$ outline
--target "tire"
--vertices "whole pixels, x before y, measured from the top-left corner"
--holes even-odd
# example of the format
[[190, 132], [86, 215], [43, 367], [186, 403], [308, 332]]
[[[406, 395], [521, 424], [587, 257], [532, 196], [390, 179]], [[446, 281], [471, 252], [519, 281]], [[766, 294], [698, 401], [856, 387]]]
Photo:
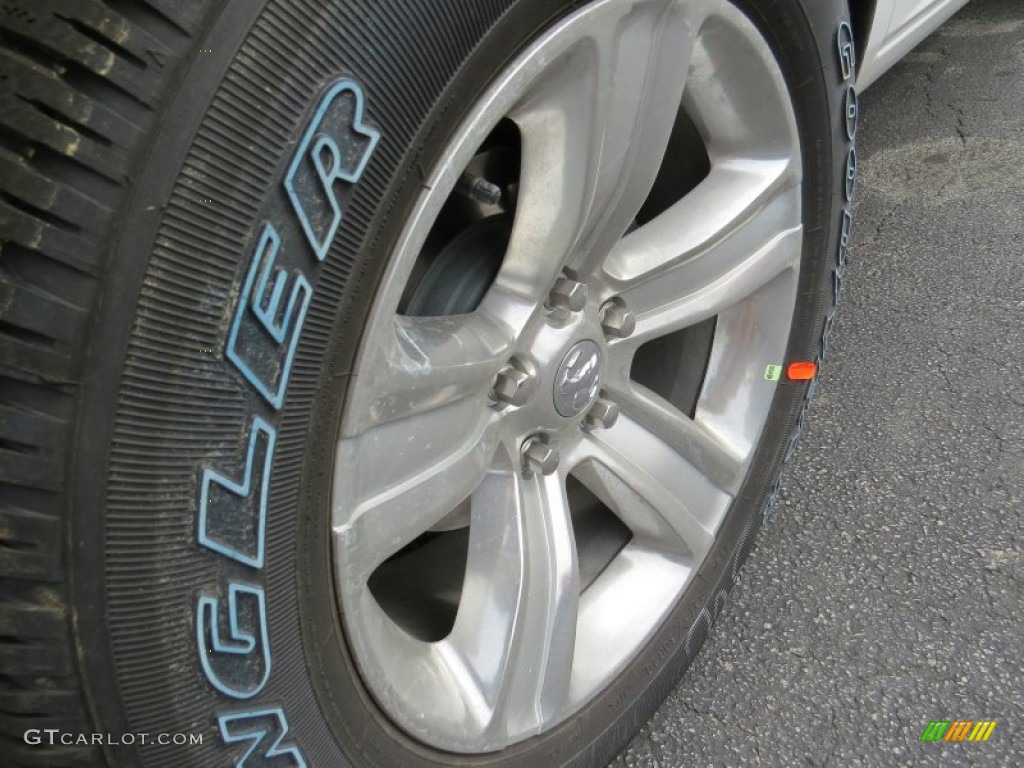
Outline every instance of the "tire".
[[[613, 758], [668, 694], [700, 648], [779, 493], [780, 472], [801, 431], [816, 381], [735, 378], [761, 389], [762, 415], [728, 402], [759, 422], [745, 466], [705, 548], [616, 667], [577, 702], [508, 711], [474, 736], [446, 711], [443, 692], [414, 693], [422, 667], [406, 662], [404, 681], [388, 676], [364, 626], [382, 611], [407, 634], [437, 644], [459, 616], [435, 636], [359, 599], [395, 594], [406, 612], [423, 608], [385, 583], [400, 566], [454, 541], [470, 568], [483, 515], [472, 502], [471, 522], [448, 515], [414, 542], [397, 528], [361, 528], [345, 496], [404, 472], [401, 449], [373, 457], [351, 425], [394, 408], [428, 409], [422, 393], [405, 402], [384, 398], [390, 378], [365, 386], [386, 296], [400, 294], [412, 351], [427, 355], [422, 327], [441, 351], [461, 321], [490, 307], [515, 259], [527, 190], [508, 177], [495, 197], [452, 164], [454, 141], [507, 71], [601, 4], [571, 0], [293, 0], [8, 0], [0, 10], [0, 519], [0, 716], [10, 765], [599, 766]], [[789, 98], [800, 162], [799, 235], [790, 312], [779, 316], [778, 354], [749, 364], [824, 363], [850, 235], [857, 109], [848, 10], [842, 0], [738, 0], [722, 16], [769, 52]], [[487, 422], [506, 424], [516, 449], [499, 473], [517, 488], [546, 487], [562, 428], [581, 446], [617, 433], [604, 377], [560, 406], [544, 394], [556, 375], [582, 376], [564, 346], [494, 362], [480, 398]], [[699, 418], [708, 380], [729, 360], [730, 322], [713, 315], [667, 346], [649, 345], [630, 373], [682, 413]], [[581, 302], [572, 267], [536, 309], [538, 335], [579, 330], [608, 360], [633, 329], [629, 303], [594, 290]], [[508, 205], [482, 229], [462, 232], [396, 278], [403, 243], [442, 184], [456, 190], [431, 215], [441, 221], [454, 207]], [[595, 549], [572, 528], [529, 517], [510, 551], [566, 530], [579, 591], [610, 577], [613, 560], [644, 537], [617, 509], [601, 520], [627, 537], [612, 547], [586, 586], [578, 565]], [[666, 211], [680, 193], [654, 179], [612, 239]], [[487, 139], [500, 167], [524, 167], [522, 134], [495, 128]], [[603, 509], [617, 507], [616, 483], [581, 470], [578, 491]], [[359, 572], [360, 552], [389, 536], [403, 545], [382, 563]], [[690, 114], [661, 139], [670, 150], [708, 127]], [[467, 435], [462, 422], [445, 419], [415, 439]], [[696, 189], [711, 155], [676, 169]], [[463, 386], [453, 378], [425, 390], [432, 396]], [[525, 602], [528, 569], [519, 564], [517, 594]], [[556, 677], [554, 644], [540, 684]], [[453, 493], [458, 481], [427, 467]], [[494, 169], [489, 155], [475, 169], [484, 177]], [[524, 440], [535, 412], [544, 426]], [[621, 424], [640, 423], [625, 405]], [[440, 230], [430, 224], [425, 254]], [[422, 374], [410, 363], [395, 375]]]

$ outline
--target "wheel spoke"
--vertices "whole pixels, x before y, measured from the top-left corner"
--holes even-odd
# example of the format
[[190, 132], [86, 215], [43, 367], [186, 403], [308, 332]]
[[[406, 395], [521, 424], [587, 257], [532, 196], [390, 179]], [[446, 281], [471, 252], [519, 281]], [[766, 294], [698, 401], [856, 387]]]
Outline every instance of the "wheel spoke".
[[798, 270], [794, 269], [782, 273], [748, 298], [719, 315], [716, 324], [715, 341], [708, 363], [704, 382], [695, 412], [695, 420], [712, 433], [736, 455], [749, 456], [758, 443], [775, 395], [776, 385], [764, 379], [765, 365], [783, 361], [791, 327], [799, 280]]
[[712, 317], [748, 297], [785, 270], [798, 268], [802, 243], [801, 211], [798, 178], [789, 159], [718, 166], [695, 190], [663, 214], [623, 239], [609, 260], [609, 273], [612, 285], [637, 315], [637, 331], [625, 346], [634, 348], [645, 342]]
[[521, 623], [516, 635], [513, 662], [503, 688], [503, 708], [511, 730], [521, 730], [531, 726], [538, 733], [544, 723], [553, 720], [564, 705], [568, 695], [576, 628], [579, 592], [579, 575], [575, 542], [563, 478], [556, 474], [545, 477], [536, 475], [521, 484], [520, 501], [525, 537], [525, 570], [519, 617]]
[[688, 417], [662, 398], [635, 382], [621, 379], [607, 382], [606, 389], [610, 397], [627, 417], [665, 443], [716, 487], [732, 495], [738, 491], [744, 476], [749, 454], [738, 454], [728, 442], [714, 432], [708, 424]]
[[612, 429], [595, 432], [581, 445], [574, 474], [630, 527], [641, 546], [674, 553], [689, 565], [698, 565], [711, 546], [715, 533], [731, 502], [732, 496], [718, 487], [666, 443], [624, 414]]
[[376, 344], [363, 350], [359, 376], [353, 379], [348, 410], [351, 415], [343, 425], [345, 437], [354, 437], [375, 426], [403, 420], [412, 420], [420, 414], [464, 400], [471, 401], [481, 411], [486, 410], [487, 396], [496, 373], [509, 357], [514, 334], [505, 324], [482, 311], [468, 315], [437, 317], [395, 317], [388, 332], [380, 335]]
[[697, 127], [712, 161], [728, 157], [767, 158], [789, 155], [799, 142], [795, 118], [788, 106], [790, 98], [785, 79], [767, 42], [758, 36], [750, 34], [750, 22], [739, 15], [715, 13], [702, 28], [693, 52], [684, 102], [685, 110]]
[[[441, 656], [453, 679], [459, 681], [460, 696], [468, 707], [481, 713], [476, 719], [478, 728], [484, 733], [496, 720], [494, 714], [498, 693], [509, 670], [510, 656], [522, 589], [523, 555], [523, 532], [520, 519], [516, 474], [511, 466], [494, 466], [474, 492], [471, 500], [472, 516], [466, 572], [459, 611], [451, 633], [440, 645], [443, 650]], [[504, 739], [505, 733], [491, 735], [496, 740]]]
[[564, 264], [584, 275], [600, 263], [631, 223], [647, 196], [659, 170], [681, 100], [694, 38], [705, 11], [704, 3], [681, 3], [674, 0], [644, 0], [636, 3], [603, 2], [572, 20], [577, 26], [573, 46], [555, 54], [546, 81], [509, 114], [521, 130], [523, 158], [517, 221], [499, 282], [516, 286], [520, 292], [542, 296]]
[[464, 401], [403, 422], [383, 425], [355, 438], [340, 441], [336, 459], [333, 516], [334, 535], [347, 556], [340, 564], [347, 578], [363, 584], [380, 563], [430, 529], [473, 493], [492, 464], [498, 442], [493, 424], [479, 417], [471, 420]]
[[501, 739], [535, 733], [564, 706], [568, 695], [578, 607], [578, 567], [564, 483], [557, 475], [520, 479], [515, 472], [491, 472], [472, 497], [473, 515], [465, 585], [455, 626], [446, 643], [446, 651], [462, 667], [470, 670], [476, 689], [467, 693], [466, 699], [485, 701], [493, 712], [493, 738]]

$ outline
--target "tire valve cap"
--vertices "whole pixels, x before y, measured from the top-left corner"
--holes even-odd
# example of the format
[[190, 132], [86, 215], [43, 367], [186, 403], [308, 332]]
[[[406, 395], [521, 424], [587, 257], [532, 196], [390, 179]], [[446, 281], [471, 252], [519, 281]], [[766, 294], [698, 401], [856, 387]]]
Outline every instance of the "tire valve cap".
[[502, 192], [500, 187], [479, 176], [466, 172], [460, 176], [455, 189], [475, 202], [485, 205], [497, 205], [501, 202]]
[[797, 361], [789, 364], [787, 371], [787, 379], [794, 381], [808, 381], [814, 379], [817, 372], [817, 367], [816, 363], [808, 361]]
[[594, 403], [584, 419], [584, 428], [589, 429], [610, 429], [617, 421], [619, 414], [619, 409], [618, 405], [605, 397], [602, 394]]
[[528, 477], [536, 474], [549, 475], [555, 472], [558, 466], [559, 460], [557, 445], [545, 442], [542, 438], [535, 436], [527, 439], [523, 444], [521, 449], [523, 474]]

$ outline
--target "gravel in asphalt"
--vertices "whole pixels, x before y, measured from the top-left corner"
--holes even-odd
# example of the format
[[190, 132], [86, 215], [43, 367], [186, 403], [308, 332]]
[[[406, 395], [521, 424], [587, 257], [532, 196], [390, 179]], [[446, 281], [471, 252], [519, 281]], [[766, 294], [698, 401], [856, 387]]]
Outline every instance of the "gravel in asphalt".
[[[783, 503], [765, 531], [695, 665], [652, 721], [615, 763], [613, 768], [680, 768], [692, 766], [1024, 766], [1024, 538], [1021, 524], [1024, 490], [1024, 1], [975, 0], [862, 95], [855, 236], [830, 355], [800, 448], [785, 471]], [[999, 721], [988, 743], [922, 743], [918, 740], [930, 720], [991, 719]]]

